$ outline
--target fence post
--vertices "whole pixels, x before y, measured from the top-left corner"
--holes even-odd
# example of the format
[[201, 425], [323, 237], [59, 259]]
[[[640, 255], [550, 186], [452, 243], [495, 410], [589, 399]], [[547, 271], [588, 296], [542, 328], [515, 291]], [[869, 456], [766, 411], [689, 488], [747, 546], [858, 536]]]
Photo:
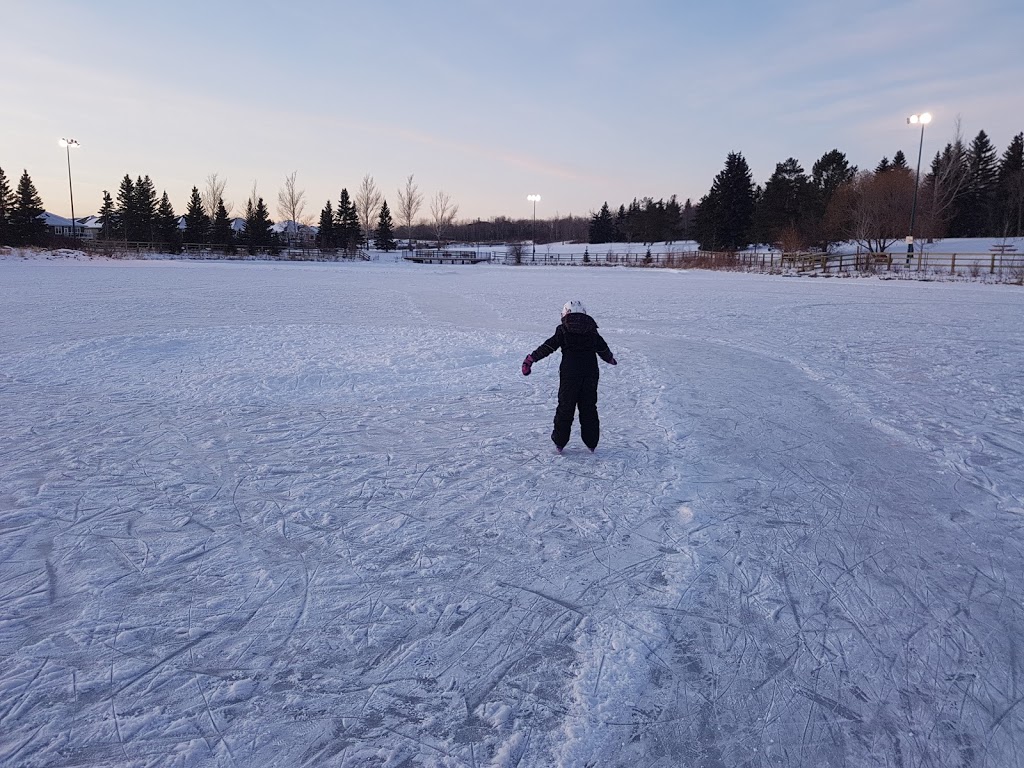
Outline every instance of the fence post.
[[991, 256], [990, 274], [995, 274], [996, 255], [994, 251]]
[[950, 274], [955, 276], [956, 270], [956, 253], [951, 254], [951, 267]]

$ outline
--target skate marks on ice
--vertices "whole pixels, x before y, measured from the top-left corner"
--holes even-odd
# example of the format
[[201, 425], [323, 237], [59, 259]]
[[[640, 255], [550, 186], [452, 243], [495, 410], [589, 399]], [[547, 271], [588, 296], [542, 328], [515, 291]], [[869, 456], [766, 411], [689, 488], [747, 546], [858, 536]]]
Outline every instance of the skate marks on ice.
[[[757, 365], [740, 360], [750, 352], [689, 342], [693, 380], [673, 394], [680, 406], [665, 409], [675, 414], [699, 399], [708, 411], [696, 423], [687, 458], [694, 523], [688, 530], [695, 560], [694, 576], [666, 619], [676, 628], [674, 658], [678, 665], [673, 707], [646, 706], [658, 715], [661, 741], [695, 765], [891, 765], [910, 766], [1013, 765], [1023, 762], [1024, 724], [1018, 643], [1024, 623], [1021, 600], [1024, 560], [1019, 516], [970, 483], [964, 483], [927, 449], [916, 451], [878, 429], [830, 388], [821, 386], [784, 361], [762, 356]], [[742, 373], [756, 370], [780, 385], [768, 390]]]
[[554, 456], [547, 437], [554, 405], [554, 369], [516, 376], [527, 340], [478, 331], [295, 326], [204, 329], [103, 338], [0, 358], [7, 409], [0, 409], [0, 762], [21, 765], [265, 764], [270, 765], [1014, 765], [1022, 738], [1017, 641], [1021, 630], [1019, 524], [995, 498], [934, 461], [933, 453], [874, 428], [864, 414], [879, 386], [850, 369], [850, 390], [867, 392], [857, 408], [789, 362], [747, 350], [651, 334], [608, 338], [625, 363], [602, 379], [603, 444], [593, 457], [574, 440], [564, 456]]
[[213, 764], [236, 765], [547, 764], [568, 723], [593, 743], [602, 721], [586, 720], [593, 696], [602, 700], [604, 719], [629, 718], [633, 690], [646, 684], [659, 632], [637, 600], [666, 597], [691, 566], [685, 547], [672, 544], [676, 510], [662, 504], [678, 475], [649, 445], [622, 437], [649, 416], [639, 372], [623, 379], [638, 411], [606, 422], [606, 444], [597, 453], [545, 453], [553, 401], [514, 377], [522, 341], [492, 335], [393, 330], [384, 341], [372, 330], [285, 326], [255, 329], [218, 328], [96, 339], [5, 358], [11, 408], [0, 413], [0, 541], [3, 608], [0, 618], [1, 762], [27, 766]]

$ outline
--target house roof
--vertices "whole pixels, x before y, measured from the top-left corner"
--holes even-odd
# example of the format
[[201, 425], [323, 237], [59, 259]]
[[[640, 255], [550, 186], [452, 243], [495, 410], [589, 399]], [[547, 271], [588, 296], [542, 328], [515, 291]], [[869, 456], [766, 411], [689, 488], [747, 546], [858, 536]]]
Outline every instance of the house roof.
[[57, 227], [72, 227], [72, 220], [46, 211], [45, 211], [37, 217], [44, 220], [46, 226]]

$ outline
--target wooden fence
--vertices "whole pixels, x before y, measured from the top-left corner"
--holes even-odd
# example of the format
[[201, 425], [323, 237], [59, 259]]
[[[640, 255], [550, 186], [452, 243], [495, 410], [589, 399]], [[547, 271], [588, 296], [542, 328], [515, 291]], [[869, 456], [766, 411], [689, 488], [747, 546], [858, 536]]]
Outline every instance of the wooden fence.
[[339, 249], [327, 249], [279, 246], [259, 248], [250, 253], [247, 246], [226, 246], [210, 244], [183, 244], [180, 251], [176, 253], [169, 251], [165, 243], [114, 241], [94, 241], [89, 244], [88, 250], [97, 252], [114, 257], [132, 257], [157, 254], [175, 258], [205, 260], [259, 260], [270, 259], [292, 261], [316, 261], [369, 260], [369, 255], [364, 251], [347, 251]]
[[783, 266], [794, 270], [799, 273], [836, 274], [851, 271], [879, 271], [977, 277], [988, 275], [1014, 279], [1024, 277], [1024, 255], [1012, 253], [932, 253], [926, 252], [904, 253], [818, 254], [787, 254], [782, 256]]
[[[467, 264], [488, 263], [529, 266], [618, 266], [690, 269], [746, 270], [828, 275], [863, 272], [917, 273], [922, 276], [945, 275], [978, 278], [993, 276], [998, 280], [1024, 281], [1024, 255], [1012, 251], [980, 253], [936, 253], [926, 250], [908, 254], [904, 252], [837, 254], [816, 253], [675, 251], [657, 253], [641, 250], [624, 252], [585, 247], [583, 251], [567, 253], [505, 249], [417, 249], [402, 257], [406, 260], [423, 263]], [[242, 246], [229, 247], [206, 244], [185, 244], [179, 254], [168, 254], [164, 244], [144, 242], [97, 241], [89, 243], [89, 250], [111, 256], [135, 257], [147, 254], [166, 254], [173, 258], [221, 260], [272, 259], [290, 261], [333, 261], [375, 258], [365, 251], [350, 252], [334, 249], [283, 247], [261, 249], [254, 253]]]

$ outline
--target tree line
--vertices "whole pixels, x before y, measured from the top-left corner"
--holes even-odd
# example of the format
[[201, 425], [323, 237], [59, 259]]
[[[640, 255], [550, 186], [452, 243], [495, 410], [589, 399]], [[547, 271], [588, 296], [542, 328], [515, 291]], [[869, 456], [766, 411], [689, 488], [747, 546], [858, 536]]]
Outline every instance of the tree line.
[[[715, 177], [711, 189], [694, 208], [692, 219], [679, 221], [679, 228], [706, 250], [736, 250], [755, 243], [775, 245], [785, 251], [826, 250], [837, 242], [854, 241], [871, 251], [882, 252], [909, 233], [919, 238], [1024, 237], [1024, 133], [1017, 133], [1001, 156], [983, 130], [968, 144], [962, 139], [958, 124], [955, 138], [936, 154], [919, 184], [902, 151], [883, 158], [873, 170], [859, 170], [836, 148], [816, 160], [809, 175], [794, 157], [779, 163], [763, 187], [755, 184], [748, 164], [740, 152], [728, 153], [724, 169]], [[591, 242], [609, 225], [605, 207], [591, 218]]]
[[[271, 250], [305, 241], [312, 220], [306, 216], [306, 193], [298, 187], [296, 172], [289, 175], [279, 193], [277, 210], [283, 225], [277, 232], [266, 202], [254, 186], [246, 202], [241, 227], [231, 215], [233, 205], [224, 201], [226, 182], [215, 173], [208, 176], [202, 190], [193, 185], [184, 215], [176, 213], [165, 190], [158, 196], [155, 185], [149, 176], [122, 177], [115, 196], [104, 190], [97, 218], [100, 225], [98, 239], [110, 242], [151, 243], [173, 253], [188, 245], [202, 245], [230, 251], [242, 246], [252, 252]], [[352, 254], [372, 243], [380, 250], [396, 249], [396, 224], [389, 205], [370, 175], [366, 175], [353, 195], [342, 187], [336, 207], [328, 200], [319, 217], [313, 243], [318, 247]], [[44, 206], [26, 169], [15, 191], [0, 167], [0, 244], [21, 245], [43, 245], [52, 239], [42, 218]], [[408, 238], [428, 227], [431, 235], [440, 241], [453, 230], [459, 206], [441, 189], [429, 201], [430, 220], [421, 221], [417, 218], [425, 200], [411, 174], [397, 194], [399, 221], [405, 224]]]
[[[317, 247], [351, 253], [374, 243], [379, 250], [394, 250], [400, 230], [408, 241], [432, 239], [439, 243], [450, 237], [469, 242], [569, 241], [646, 243], [695, 239], [706, 250], [735, 250], [755, 243], [775, 245], [785, 251], [826, 250], [836, 242], [855, 241], [870, 251], [883, 251], [907, 233], [919, 237], [1024, 237], [1024, 133], [1017, 133], [1001, 156], [984, 130], [966, 143], [957, 124], [954, 139], [934, 155], [919, 184], [902, 151], [883, 158], [872, 170], [859, 170], [837, 148], [823, 154], [807, 173], [795, 157], [781, 162], [763, 186], [756, 184], [743, 153], [731, 151], [709, 190], [695, 206], [691, 200], [640, 198], [612, 210], [607, 201], [590, 217], [556, 217], [540, 221], [506, 218], [456, 222], [458, 207], [443, 190], [429, 200], [429, 218], [418, 218], [426, 200], [411, 175], [397, 192], [394, 212], [369, 174], [352, 195], [343, 187], [336, 203], [328, 199], [320, 213], [315, 240]], [[305, 215], [306, 199], [292, 172], [278, 194], [277, 211], [285, 226], [277, 233], [266, 202], [254, 186], [246, 202], [242, 226], [230, 216], [233, 205], [224, 201], [226, 180], [213, 173], [201, 188], [193, 186], [183, 217], [176, 213], [165, 191], [158, 195], [150, 176], [122, 177], [115, 196], [104, 190], [99, 215], [101, 240], [155, 243], [173, 252], [191, 244], [262, 251], [292, 244], [312, 219]], [[14, 189], [0, 167], [0, 244], [31, 245], [44, 243], [48, 237], [42, 202], [26, 169]]]

